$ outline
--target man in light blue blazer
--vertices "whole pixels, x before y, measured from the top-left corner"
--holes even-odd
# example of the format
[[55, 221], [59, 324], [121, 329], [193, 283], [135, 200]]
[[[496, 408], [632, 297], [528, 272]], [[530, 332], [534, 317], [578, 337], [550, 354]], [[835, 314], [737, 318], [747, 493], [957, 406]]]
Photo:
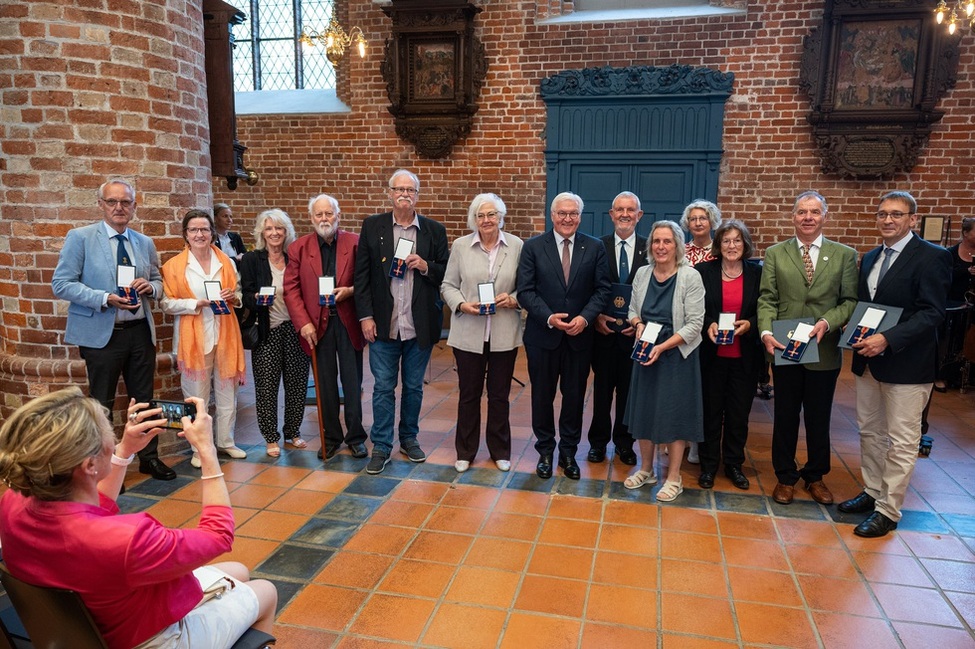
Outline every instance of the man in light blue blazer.
[[[98, 205], [104, 217], [101, 222], [68, 231], [52, 280], [54, 296], [69, 302], [64, 343], [77, 344], [87, 370], [90, 395], [111, 411], [114, 406], [118, 380], [122, 376], [129, 396], [139, 402], [148, 402], [152, 399], [156, 353], [154, 324], [149, 301], [163, 296], [158, 254], [150, 238], [127, 227], [136, 212], [135, 189], [127, 181], [112, 179], [98, 189]], [[139, 454], [141, 472], [161, 480], [175, 480], [176, 473], [158, 458], [157, 441], [154, 437]], [[134, 277], [128, 285], [137, 296], [135, 305], [119, 294], [119, 266], [133, 266]]]

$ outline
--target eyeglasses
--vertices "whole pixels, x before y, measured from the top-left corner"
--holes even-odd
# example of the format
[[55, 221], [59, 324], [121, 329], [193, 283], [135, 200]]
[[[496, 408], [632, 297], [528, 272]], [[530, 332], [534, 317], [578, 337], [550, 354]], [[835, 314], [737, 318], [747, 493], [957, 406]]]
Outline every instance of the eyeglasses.
[[405, 194], [412, 196], [418, 193], [418, 189], [411, 187], [389, 187], [394, 193]]
[[721, 239], [721, 245], [725, 246], [734, 247], [738, 247], [744, 244], [741, 239]]
[[885, 220], [889, 217], [895, 220], [898, 220], [911, 214], [900, 211], [878, 211], [876, 215], [878, 220]]
[[694, 216], [688, 218], [688, 223], [701, 222], [705, 222], [709, 221], [709, 218], [705, 216]]
[[558, 211], [554, 214], [560, 219], [565, 220], [574, 220], [580, 217], [580, 211]]
[[187, 228], [186, 233], [191, 235], [207, 233], [206, 234], [212, 233], [210, 228]]
[[500, 213], [497, 211], [488, 211], [490, 212], [476, 214], [476, 218], [479, 220], [496, 220], [500, 217]]
[[135, 201], [131, 200], [107, 199], [98, 199], [113, 209], [119, 205], [125, 209], [130, 209], [135, 205]]

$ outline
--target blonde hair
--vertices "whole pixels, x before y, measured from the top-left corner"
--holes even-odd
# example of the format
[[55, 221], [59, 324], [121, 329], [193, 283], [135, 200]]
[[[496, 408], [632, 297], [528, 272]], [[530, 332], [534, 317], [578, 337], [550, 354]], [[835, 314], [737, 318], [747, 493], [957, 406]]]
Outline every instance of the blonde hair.
[[94, 399], [84, 396], [79, 387], [70, 387], [36, 398], [15, 411], [0, 428], [0, 477], [7, 486], [24, 495], [47, 501], [67, 500], [72, 488], [73, 472], [85, 459], [96, 455], [102, 451], [104, 436], [113, 434], [102, 405]]

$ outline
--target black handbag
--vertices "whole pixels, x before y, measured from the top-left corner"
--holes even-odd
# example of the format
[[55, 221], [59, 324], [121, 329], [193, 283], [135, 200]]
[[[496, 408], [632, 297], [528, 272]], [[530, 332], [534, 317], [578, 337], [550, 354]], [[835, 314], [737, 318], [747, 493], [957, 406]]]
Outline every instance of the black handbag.
[[240, 310], [246, 312], [240, 323], [240, 328], [242, 344], [245, 350], [253, 350], [259, 345], [260, 339], [260, 335], [258, 321], [256, 312], [243, 309]]

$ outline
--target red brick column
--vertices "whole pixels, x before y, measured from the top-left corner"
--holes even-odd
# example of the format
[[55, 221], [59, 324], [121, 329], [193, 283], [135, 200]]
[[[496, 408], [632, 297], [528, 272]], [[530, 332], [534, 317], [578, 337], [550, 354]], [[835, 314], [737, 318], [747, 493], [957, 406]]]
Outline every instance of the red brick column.
[[[212, 193], [209, 169], [207, 106], [203, 56], [202, 17], [198, 0], [136, 1], [35, 0], [0, 4], [0, 240], [0, 417], [30, 398], [68, 384], [88, 384], [76, 347], [62, 343], [68, 303], [54, 298], [49, 284], [67, 231], [100, 219], [95, 197], [98, 186], [110, 177], [122, 177], [136, 185], [139, 208], [131, 226], [155, 238], [161, 256], [182, 248], [178, 220], [188, 207], [210, 206]], [[157, 394], [170, 393], [177, 384], [172, 361], [172, 325], [157, 310]]]

